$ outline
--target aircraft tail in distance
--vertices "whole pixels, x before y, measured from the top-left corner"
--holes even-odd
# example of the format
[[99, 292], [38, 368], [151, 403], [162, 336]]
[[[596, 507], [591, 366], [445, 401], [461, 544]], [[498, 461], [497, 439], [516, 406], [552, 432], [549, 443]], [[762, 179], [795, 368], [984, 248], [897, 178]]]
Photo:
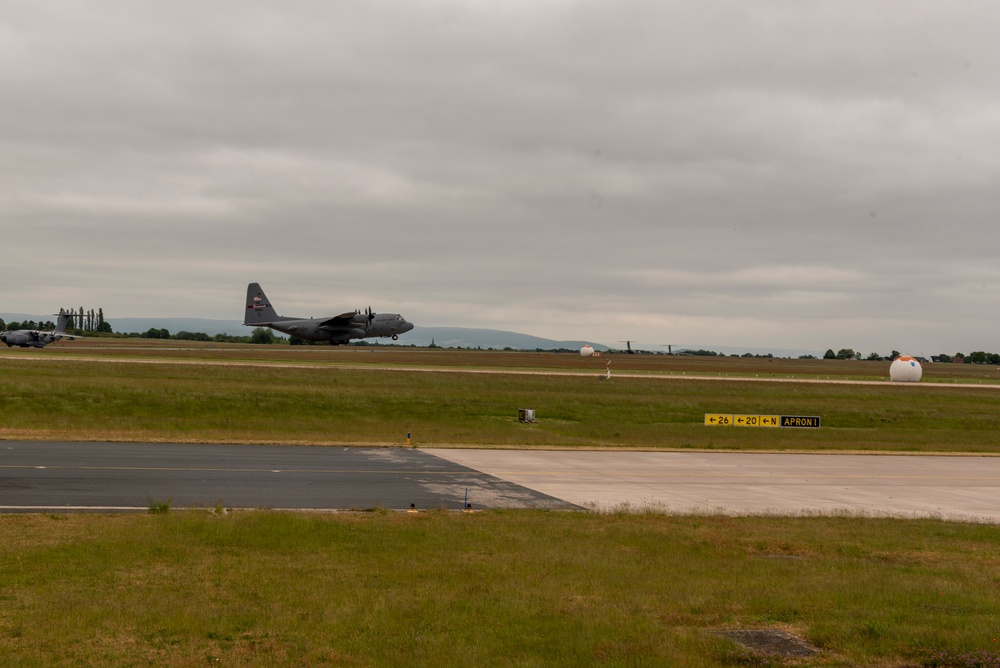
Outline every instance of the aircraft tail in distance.
[[53, 334], [57, 337], [63, 336], [65, 331], [66, 327], [71, 325], [72, 320], [72, 316], [63, 309], [61, 308], [58, 314], [57, 322]]

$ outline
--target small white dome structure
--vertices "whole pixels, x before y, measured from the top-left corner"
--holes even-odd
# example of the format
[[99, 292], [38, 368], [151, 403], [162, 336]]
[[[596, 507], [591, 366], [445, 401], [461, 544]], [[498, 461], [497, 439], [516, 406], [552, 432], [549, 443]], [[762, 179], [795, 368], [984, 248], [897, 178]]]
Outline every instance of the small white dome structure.
[[585, 357], [589, 357], [594, 355], [594, 349], [590, 344], [585, 344], [580, 350], [580, 355]]
[[919, 362], [911, 356], [900, 356], [891, 363], [889, 373], [891, 381], [900, 382], [916, 382], [920, 381], [922, 374], [922, 368]]

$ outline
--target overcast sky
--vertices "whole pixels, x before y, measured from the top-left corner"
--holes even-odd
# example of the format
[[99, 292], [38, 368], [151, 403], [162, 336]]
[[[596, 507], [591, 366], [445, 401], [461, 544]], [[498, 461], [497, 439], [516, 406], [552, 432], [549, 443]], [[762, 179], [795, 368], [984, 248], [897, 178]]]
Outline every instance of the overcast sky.
[[933, 354], [1000, 350], [1000, 271], [997, 217], [1000, 194], [1000, 9], [996, 2], [606, 1], [376, 1], [50, 2], [0, 2], [0, 312], [51, 313], [60, 306], [104, 309], [105, 317], [161, 316], [241, 319], [247, 282], [259, 281], [282, 315], [319, 316], [367, 306], [401, 314], [418, 325], [499, 328], [556, 339], [792, 348]]

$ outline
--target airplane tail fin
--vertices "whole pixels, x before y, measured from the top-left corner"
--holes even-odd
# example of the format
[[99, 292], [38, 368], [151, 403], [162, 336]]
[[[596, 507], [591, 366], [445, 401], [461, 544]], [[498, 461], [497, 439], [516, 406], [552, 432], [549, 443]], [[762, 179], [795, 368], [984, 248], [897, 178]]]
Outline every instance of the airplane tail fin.
[[249, 326], [265, 326], [271, 323], [280, 321], [284, 319], [275, 312], [262, 289], [258, 283], [249, 283], [247, 290], [245, 316], [244, 321], [244, 325]]
[[65, 330], [71, 323], [72, 316], [63, 309], [61, 307], [57, 320], [56, 326], [53, 332], [55, 336], [63, 335]]

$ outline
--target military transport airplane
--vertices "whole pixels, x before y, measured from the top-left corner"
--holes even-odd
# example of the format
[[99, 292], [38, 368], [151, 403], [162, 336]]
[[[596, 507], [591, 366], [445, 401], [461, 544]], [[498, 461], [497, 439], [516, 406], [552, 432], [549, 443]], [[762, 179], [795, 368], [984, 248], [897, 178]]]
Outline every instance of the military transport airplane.
[[0, 331], [0, 342], [5, 343], [8, 347], [17, 346], [24, 348], [29, 347], [41, 348], [53, 342], [65, 338], [72, 339], [80, 338], [63, 332], [71, 319], [71, 315], [61, 308], [55, 329], [51, 331], [29, 330]]
[[279, 316], [274, 309], [258, 283], [249, 283], [247, 290], [244, 326], [266, 327], [307, 340], [335, 344], [345, 344], [354, 339], [382, 337], [391, 337], [394, 341], [401, 334], [413, 329], [414, 325], [398, 314], [376, 314], [369, 308], [363, 313], [356, 310], [329, 317], [310, 319]]

